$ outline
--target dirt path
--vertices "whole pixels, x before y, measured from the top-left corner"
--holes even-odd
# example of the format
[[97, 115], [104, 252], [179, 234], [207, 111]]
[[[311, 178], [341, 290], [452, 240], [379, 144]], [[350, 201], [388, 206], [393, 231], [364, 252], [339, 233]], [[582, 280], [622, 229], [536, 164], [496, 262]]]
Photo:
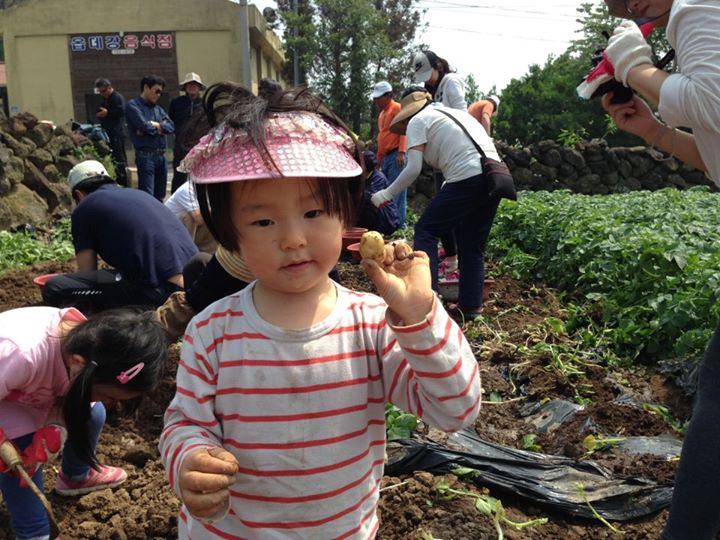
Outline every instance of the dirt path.
[[[587, 435], [604, 436], [677, 435], [661, 417], [632, 404], [650, 402], [667, 406], [675, 418], [685, 420], [691, 406], [682, 393], [655, 370], [645, 368], [606, 370], [602, 365], [586, 365], [582, 393], [592, 399], [569, 420], [550, 433], [541, 434], [528, 420], [533, 403], [556, 399], [573, 401], [578, 391], [578, 380], [551, 366], [551, 354], [528, 361], [523, 350], [543, 337], [542, 324], [546, 317], [566, 317], [552, 289], [534, 287], [503, 276], [496, 279], [485, 307], [486, 324], [470, 324], [463, 326], [480, 362], [485, 399], [496, 398], [502, 403], [485, 403], [475, 427], [480, 437], [499, 444], [520, 448], [523, 435], [536, 434], [535, 443], [546, 453], [586, 459], [582, 441]], [[172, 369], [158, 391], [146, 399], [135, 417], [111, 416], [99, 444], [99, 460], [126, 468], [129, 474], [128, 482], [114, 491], [106, 490], [74, 499], [49, 495], [66, 537], [91, 540], [176, 538], [178, 502], [168, 486], [156, 449], [163, 413], [174, 392], [174, 369], [178, 356], [178, 346], [171, 347]], [[398, 478], [385, 477], [379, 510], [382, 522], [379, 538], [396, 540], [474, 540], [498, 538], [493, 520], [475, 510], [474, 500], [466, 497], [439, 502], [434, 487], [442, 478], [459, 488], [481, 492], [471, 484], [459, 482], [453, 475], [435, 476], [424, 471]], [[597, 539], [621, 537], [596, 520], [572, 519], [502, 493], [491, 493], [502, 501], [511, 520], [521, 521], [544, 516], [550, 518], [547, 524], [519, 530], [504, 525], [505, 539]], [[661, 483], [672, 483], [677, 462], [647, 455], [630, 457], [616, 449], [593, 453], [592, 459], [618, 475], [641, 477]], [[43, 273], [72, 270], [72, 264], [47, 263], [0, 275], [0, 311], [40, 303], [39, 289], [32, 283], [32, 277]], [[637, 522], [617, 524], [626, 539], [658, 539], [667, 514], [666, 510]], [[343, 263], [341, 271], [345, 285], [367, 289], [368, 283], [359, 267]], [[0, 540], [11, 540], [7, 512], [0, 505]], [[49, 470], [46, 479], [46, 492], [54, 485], [56, 470]], [[558, 337], [545, 335], [550, 345]], [[633, 399], [617, 401], [620, 396]]]

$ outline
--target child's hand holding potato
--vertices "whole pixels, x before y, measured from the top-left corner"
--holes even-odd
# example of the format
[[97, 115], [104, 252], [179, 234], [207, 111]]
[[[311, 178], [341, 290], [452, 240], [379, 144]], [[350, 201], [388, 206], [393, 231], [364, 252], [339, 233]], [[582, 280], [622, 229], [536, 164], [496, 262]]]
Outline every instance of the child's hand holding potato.
[[374, 230], [365, 233], [361, 239], [360, 253], [363, 258], [361, 263], [380, 294], [387, 303], [390, 309], [400, 317], [406, 326], [423, 322], [431, 310], [436, 297], [431, 287], [431, 280], [428, 257], [423, 251], [415, 251], [404, 241], [393, 242], [386, 245], [382, 235]]

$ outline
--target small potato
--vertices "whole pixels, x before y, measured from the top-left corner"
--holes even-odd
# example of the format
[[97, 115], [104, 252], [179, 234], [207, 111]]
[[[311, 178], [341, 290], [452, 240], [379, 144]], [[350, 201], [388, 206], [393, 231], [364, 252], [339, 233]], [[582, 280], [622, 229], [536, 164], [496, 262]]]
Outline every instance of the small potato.
[[383, 264], [385, 257], [385, 243], [382, 235], [375, 231], [368, 231], [362, 235], [360, 243], [360, 253], [363, 258], [370, 258], [375, 260], [379, 264]]

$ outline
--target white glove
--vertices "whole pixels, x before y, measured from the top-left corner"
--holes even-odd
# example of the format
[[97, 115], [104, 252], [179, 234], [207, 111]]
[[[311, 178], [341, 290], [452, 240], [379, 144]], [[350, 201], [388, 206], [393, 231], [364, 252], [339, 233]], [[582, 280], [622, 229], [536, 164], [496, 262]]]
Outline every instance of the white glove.
[[615, 71], [615, 78], [627, 86], [627, 78], [631, 69], [639, 65], [648, 64], [652, 65], [651, 55], [652, 51], [650, 46], [646, 41], [636, 23], [632, 21], [625, 21], [616, 28], [609, 40], [605, 52], [606, 57], [614, 67]]
[[383, 189], [378, 191], [371, 196], [371, 200], [372, 204], [378, 208], [381, 208], [393, 201], [393, 198], [388, 189]]

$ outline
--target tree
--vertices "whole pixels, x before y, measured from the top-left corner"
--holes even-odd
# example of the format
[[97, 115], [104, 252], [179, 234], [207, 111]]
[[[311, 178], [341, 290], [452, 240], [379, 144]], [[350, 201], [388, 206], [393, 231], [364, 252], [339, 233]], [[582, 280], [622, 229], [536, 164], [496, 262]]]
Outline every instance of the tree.
[[[598, 4], [584, 3], [576, 9], [579, 15], [578, 20], [583, 26], [578, 32], [582, 35], [572, 42], [568, 50], [571, 54], [585, 58], [589, 61], [593, 54], [606, 46], [607, 38], [620, 23], [621, 19], [610, 16], [602, 3]], [[653, 50], [655, 61], [660, 58], [671, 48], [667, 40], [664, 28], [656, 28], [651, 35], [648, 40]]]
[[480, 99], [479, 88], [475, 79], [474, 75], [470, 72], [465, 79], [465, 93], [466, 101], [468, 105]]
[[[639, 144], [641, 140], [622, 131], [607, 135], [607, 117], [598, 99], [583, 101], [577, 98], [575, 89], [593, 67], [592, 57], [606, 45], [607, 39], [602, 32], [610, 34], [621, 20], [608, 16], [604, 6], [584, 3], [577, 9], [582, 27], [580, 35], [561, 56], [549, 58], [544, 66], [532, 65], [528, 73], [520, 79], [513, 79], [502, 92], [503, 102], [501, 112], [494, 124], [494, 133], [500, 138], [512, 143], [517, 142], [525, 144], [545, 139], [557, 139], [562, 131], [583, 134], [587, 137], [605, 137], [612, 144]], [[657, 29], [649, 40], [657, 55], [662, 55], [669, 47], [662, 30]]]
[[[289, 0], [283, 0], [278, 7], [285, 27], [283, 38], [289, 57], [297, 47], [300, 64], [301, 81], [307, 83], [328, 102], [331, 107], [350, 124], [353, 130], [364, 136], [370, 134], [371, 121], [369, 93], [373, 83], [386, 78], [398, 88], [409, 74], [408, 58], [415, 41], [415, 34], [420, 24], [421, 12], [415, 6], [419, 0], [315, 0], [302, 0], [295, 10]], [[284, 76], [292, 81], [292, 62], [287, 62]]]

